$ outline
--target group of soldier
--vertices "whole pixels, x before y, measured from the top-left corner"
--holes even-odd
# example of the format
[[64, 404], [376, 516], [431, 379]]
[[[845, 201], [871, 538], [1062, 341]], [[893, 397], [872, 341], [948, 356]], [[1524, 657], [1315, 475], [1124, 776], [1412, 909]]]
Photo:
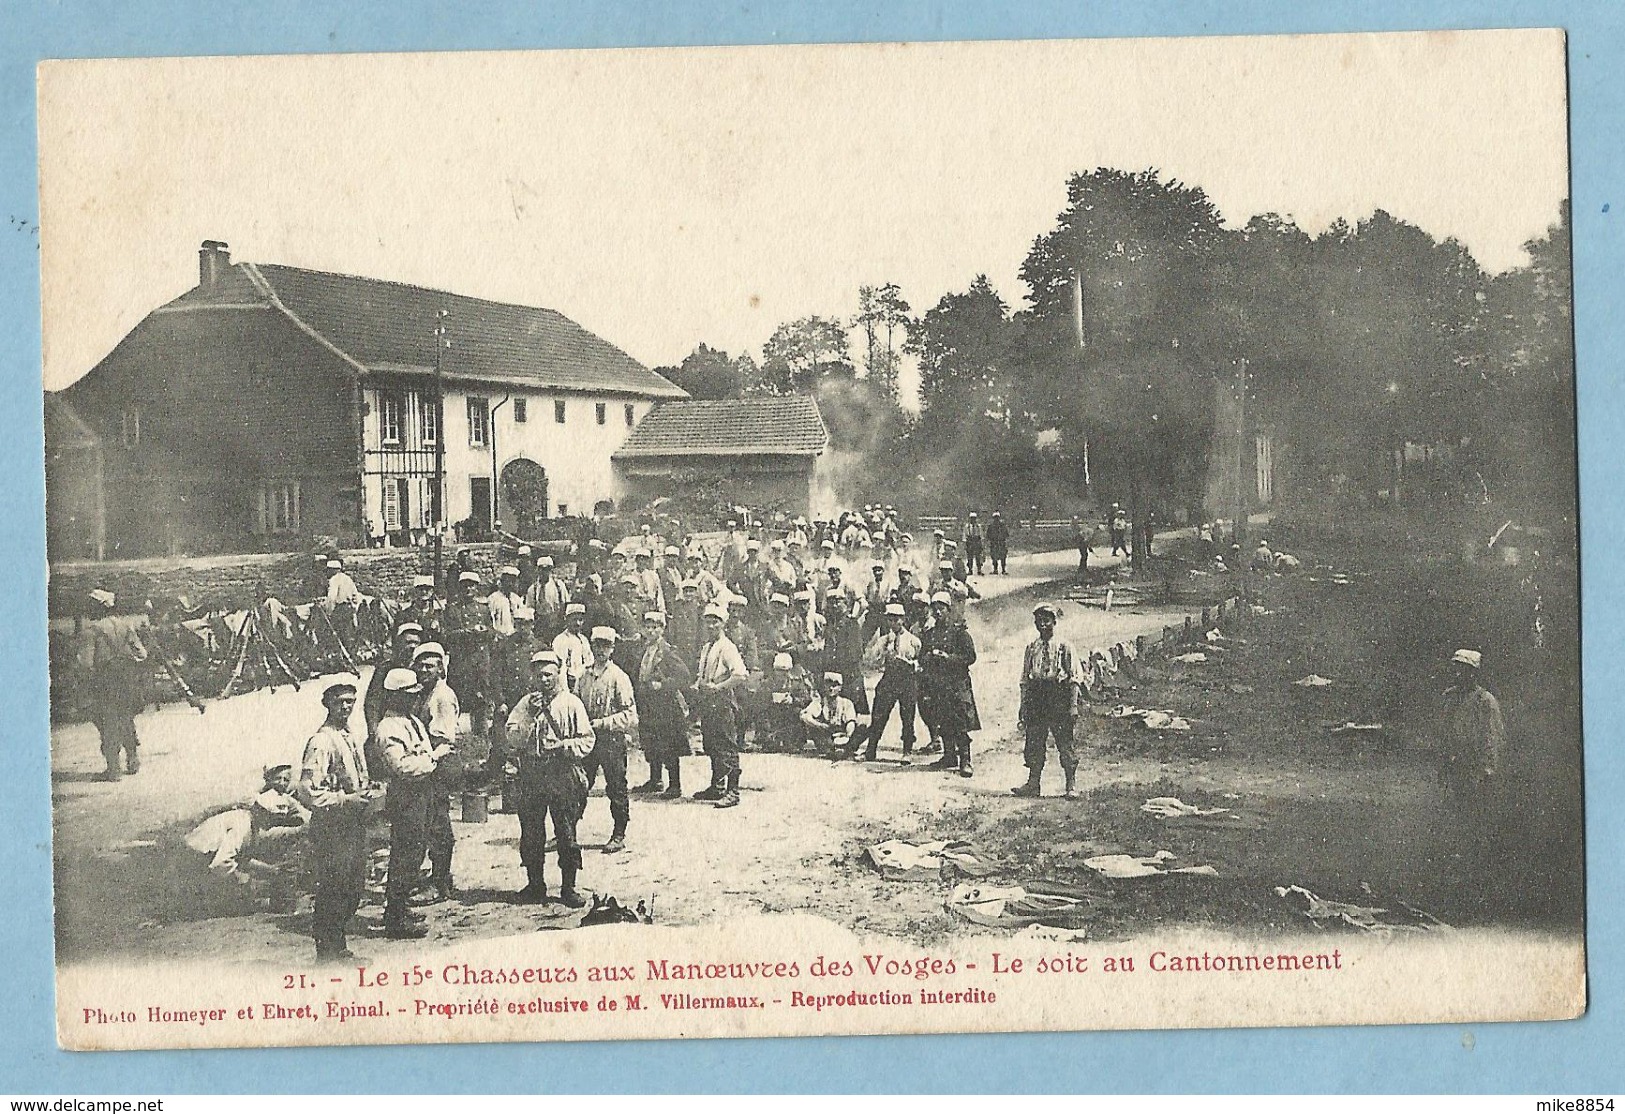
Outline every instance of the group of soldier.
[[[309, 808], [317, 877], [314, 933], [320, 958], [348, 956], [343, 927], [360, 901], [365, 872], [367, 817], [382, 809], [388, 820], [390, 849], [383, 927], [390, 938], [417, 938], [427, 933], [419, 908], [453, 897], [450, 798], [460, 789], [500, 786], [515, 797], [526, 882], [515, 900], [582, 905], [576, 882], [584, 861], [577, 831], [592, 787], [602, 775], [613, 828], [604, 853], [625, 850], [633, 795], [669, 801], [684, 796], [681, 759], [691, 753], [693, 728], [709, 765], [709, 779], [690, 797], [724, 810], [740, 805], [741, 754], [754, 748], [873, 760], [894, 713], [901, 719], [903, 762], [914, 753], [922, 720], [935, 769], [972, 776], [970, 736], [980, 725], [969, 671], [977, 652], [963, 613], [978, 594], [967, 579], [989, 554], [1004, 568], [1008, 534], [970, 522], [958, 540], [939, 530], [918, 544], [879, 506], [820, 523], [794, 518], [772, 531], [746, 518], [730, 520], [720, 540], [666, 539], [648, 529], [613, 546], [593, 538], [556, 553], [523, 546], [508, 551], [492, 579], [459, 552], [442, 579], [419, 575], [395, 616], [392, 645], [363, 686], [338, 683], [325, 690], [326, 720], [307, 745], [296, 789]], [[648, 763], [648, 780], [629, 788], [627, 762], [635, 741]], [[554, 851], [560, 886], [551, 893], [545, 871], [548, 850]], [[366, 734], [348, 727], [358, 699]], [[878, 674], [871, 704], [865, 672]], [[859, 587], [850, 571], [861, 566], [868, 579]]]

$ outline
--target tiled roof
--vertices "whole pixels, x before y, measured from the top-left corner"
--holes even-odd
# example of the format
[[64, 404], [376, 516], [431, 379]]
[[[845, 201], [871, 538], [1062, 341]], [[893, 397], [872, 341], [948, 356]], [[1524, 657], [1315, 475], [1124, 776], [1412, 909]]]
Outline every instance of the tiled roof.
[[685, 393], [613, 345], [553, 310], [494, 302], [406, 284], [270, 264], [237, 263], [229, 267], [211, 290], [195, 289], [163, 308], [176, 309], [205, 304], [274, 304], [359, 367], [369, 371], [420, 371], [434, 366], [436, 313], [445, 308], [450, 345], [442, 364], [448, 377], [498, 383], [680, 399]]
[[806, 395], [752, 397], [728, 400], [692, 400], [659, 403], [642, 421], [614, 455], [614, 459], [701, 455], [817, 455], [825, 449], [829, 436], [814, 399]]

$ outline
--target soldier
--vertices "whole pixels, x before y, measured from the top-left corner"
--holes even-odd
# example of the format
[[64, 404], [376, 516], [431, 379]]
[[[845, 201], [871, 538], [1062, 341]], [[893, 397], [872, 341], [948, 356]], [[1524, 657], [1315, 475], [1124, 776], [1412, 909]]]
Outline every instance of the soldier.
[[1444, 778], [1447, 789], [1458, 806], [1480, 809], [1495, 803], [1492, 796], [1503, 781], [1502, 765], [1505, 757], [1507, 738], [1505, 724], [1498, 699], [1482, 686], [1480, 679], [1482, 655], [1478, 650], [1458, 649], [1450, 659], [1455, 671], [1454, 683], [1444, 692]]
[[520, 856], [528, 881], [517, 897], [526, 903], [549, 900], [544, 871], [547, 845], [546, 824], [551, 816], [562, 880], [560, 902], [571, 908], [581, 908], [585, 903], [574, 887], [582, 861], [576, 830], [587, 800], [587, 779], [581, 763], [593, 749], [594, 736], [585, 706], [566, 687], [558, 655], [549, 649], [531, 655], [532, 690], [510, 712], [506, 725], [510, 753], [517, 754], [519, 789]]
[[508, 706], [522, 694], [525, 683], [521, 654], [524, 644], [521, 633], [526, 613], [523, 595], [519, 591], [520, 572], [517, 566], [507, 565], [499, 570], [497, 587], [487, 596], [487, 605], [490, 615], [493, 701], [497, 706], [497, 715], [504, 715]]
[[666, 639], [667, 621], [662, 613], [652, 610], [644, 614], [645, 634], [643, 656], [638, 669], [635, 689], [641, 742], [650, 768], [648, 781], [634, 789], [636, 793], [660, 794], [665, 799], [676, 799], [682, 796], [680, 760], [688, 751], [688, 707], [685, 694], [694, 684], [693, 672], [684, 655]]
[[871, 564], [870, 569], [872, 576], [871, 582], [865, 586], [861, 619], [865, 642], [869, 642], [885, 623], [886, 606], [891, 600], [891, 594], [885, 583], [887, 569], [885, 563], [877, 561]]
[[842, 758], [857, 729], [857, 713], [850, 699], [843, 695], [845, 680], [839, 672], [829, 671], [824, 673], [818, 695], [804, 707], [800, 718], [805, 734], [806, 743], [834, 759]]
[[587, 608], [583, 603], [573, 602], [565, 607], [565, 628], [553, 639], [552, 650], [559, 662], [567, 684], [571, 691], [577, 691], [580, 680], [593, 658], [591, 644], [586, 632]]
[[613, 825], [611, 837], [602, 850], [607, 855], [624, 850], [630, 812], [627, 778], [627, 766], [631, 732], [639, 723], [633, 684], [626, 673], [614, 660], [619, 633], [612, 627], [593, 628], [590, 638], [594, 659], [582, 678], [579, 696], [587, 711], [595, 742], [584, 763], [588, 793], [602, 769]]
[[359, 603], [360, 593], [354, 579], [345, 571], [342, 559], [334, 557], [325, 562], [329, 574], [326, 590], [325, 602], [330, 611], [343, 607], [353, 608]]
[[945, 770], [957, 768], [961, 777], [972, 777], [970, 733], [981, 729], [969, 669], [977, 657], [974, 642], [964, 622], [952, 617], [953, 598], [948, 593], [939, 592], [930, 599], [931, 620], [922, 634], [920, 700], [922, 716], [933, 729], [943, 748], [943, 757], [931, 768]]
[[457, 596], [447, 607], [444, 636], [448, 655], [448, 682], [456, 693], [463, 708], [470, 712], [472, 732], [477, 735], [488, 735], [499, 695], [493, 674], [493, 644], [495, 636], [491, 626], [491, 612], [487, 601], [477, 595], [480, 584], [479, 574], [471, 571], [459, 573]]
[[[1120, 504], [1113, 502], [1108, 519], [1108, 527], [1111, 544], [1111, 555], [1129, 556], [1127, 536], [1129, 525], [1129, 519]], [[1087, 546], [1080, 558], [1080, 564], [1086, 566], [1087, 558]]]
[[986, 542], [988, 555], [993, 574], [1007, 575], [1009, 532], [1007, 524], [1003, 521], [1001, 512], [994, 510], [986, 531]]
[[[876, 760], [878, 744], [895, 708], [899, 712], [902, 736], [902, 752], [905, 758], [912, 753], [916, 739], [916, 713], [921, 642], [904, 624], [905, 610], [901, 604], [891, 603], [884, 606], [885, 630], [876, 634], [865, 651], [865, 663], [882, 671], [876, 686], [871, 725], [862, 738], [867, 742], [865, 760]], [[855, 736], [854, 751], [859, 740]]]
[[738, 693], [749, 681], [749, 674], [736, 646], [723, 632], [728, 616], [727, 607], [714, 603], [707, 606], [703, 614], [705, 643], [701, 650], [697, 680], [702, 742], [711, 765], [711, 784], [694, 795], [695, 799], [713, 801], [718, 808], [736, 807], [739, 803], [740, 762], [737, 735], [739, 723]]
[[535, 635], [541, 644], [549, 645], [565, 625], [565, 609], [572, 599], [569, 589], [556, 574], [554, 559], [545, 553], [536, 558], [536, 577], [526, 593], [526, 604], [532, 610]]
[[972, 511], [968, 516], [962, 535], [961, 543], [968, 575], [981, 575], [983, 570], [984, 548], [984, 534], [976, 512]]
[[847, 614], [846, 598], [833, 588], [825, 601], [828, 614], [824, 635], [823, 667], [825, 671], [840, 673], [844, 679], [843, 695], [850, 701], [858, 713], [866, 715], [870, 712], [863, 672], [864, 645], [861, 628], [856, 620]]
[[106, 768], [102, 778], [109, 781], [119, 781], [121, 754], [125, 773], [134, 774], [140, 772], [139, 741], [133, 718], [144, 709], [151, 680], [148, 650], [142, 636], [137, 615], [118, 613], [116, 594], [98, 588], [89, 595], [102, 613], [85, 624], [79, 663], [87, 673], [92, 719], [97, 727]]
[[453, 752], [448, 743], [433, 744], [415, 711], [422, 690], [417, 675], [411, 669], [391, 668], [384, 677], [384, 715], [377, 729], [388, 778], [388, 790], [385, 800], [390, 823], [390, 850], [383, 923], [385, 936], [394, 939], [420, 939], [428, 934], [421, 917], [408, 907], [426, 853], [432, 785], [431, 777], [440, 761]]
[[635, 568], [632, 574], [636, 595], [643, 600], [638, 612], [645, 608], [664, 610], [665, 602], [662, 582], [660, 574], [654, 567], [654, 554], [648, 549], [638, 549], [634, 555]]
[[[413, 652], [412, 665], [422, 690], [415, 714], [424, 725], [432, 746], [444, 745], [451, 748], [429, 777], [429, 798], [426, 843], [431, 872], [430, 886], [422, 901], [414, 897], [414, 904], [437, 904], [451, 899], [455, 894], [452, 869], [455, 836], [450, 817], [450, 797], [460, 790], [464, 769], [463, 757], [457, 750], [457, 732], [460, 710], [456, 694], [445, 681], [445, 650], [439, 643], [425, 642]], [[500, 770], [500, 763], [492, 762], [492, 767]]]
[[682, 584], [679, 598], [674, 602], [668, 619], [667, 639], [691, 671], [697, 660], [702, 639], [701, 622], [701, 611], [704, 606], [699, 597], [699, 583], [687, 578]]
[[1053, 637], [1060, 612], [1053, 605], [1039, 604], [1032, 613], [1038, 636], [1026, 647], [1020, 683], [1020, 698], [1017, 725], [1025, 736], [1024, 761], [1028, 771], [1026, 783], [1011, 790], [1017, 797], [1039, 797], [1049, 737], [1053, 736], [1065, 779], [1065, 796], [1071, 798], [1075, 795], [1077, 759], [1075, 737], [1081, 674], [1080, 663], [1070, 645]]
[[659, 610], [665, 610], [676, 602], [680, 595], [682, 583], [685, 578], [683, 569], [682, 552], [678, 546], [669, 544], [664, 547], [659, 571], [661, 592], [663, 605]]
[[312, 814], [308, 827], [315, 877], [315, 904], [311, 925], [318, 962], [355, 959], [348, 949], [345, 932], [364, 895], [368, 859], [367, 820], [370, 809], [382, 794], [382, 788], [372, 780], [362, 744], [348, 726], [356, 704], [357, 689], [353, 684], [339, 683], [329, 686], [321, 695], [327, 718], [305, 746], [296, 793]]
[[378, 726], [384, 715], [384, 681], [391, 668], [410, 668], [415, 650], [424, 641], [424, 628], [411, 618], [397, 622], [391, 644], [390, 657], [374, 665], [368, 681], [363, 702], [363, 712], [368, 760], [373, 770], [381, 772], [383, 768], [381, 753], [376, 749]]
[[425, 638], [438, 641], [442, 634], [442, 626], [444, 621], [445, 603], [438, 595], [433, 576], [425, 574], [412, 577], [411, 598], [395, 617], [397, 627], [404, 622], [414, 622], [419, 625]]
[[766, 749], [795, 752], [804, 748], [805, 736], [799, 721], [800, 713], [815, 694], [815, 687], [807, 670], [788, 652], [780, 652], [774, 655], [768, 681], [769, 701], [765, 718], [766, 734]]

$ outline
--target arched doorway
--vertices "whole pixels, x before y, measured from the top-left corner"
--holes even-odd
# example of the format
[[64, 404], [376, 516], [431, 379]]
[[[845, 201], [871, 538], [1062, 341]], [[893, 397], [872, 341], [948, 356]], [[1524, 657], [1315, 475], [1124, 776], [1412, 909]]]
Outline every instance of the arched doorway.
[[547, 518], [548, 502], [548, 480], [544, 467], [526, 458], [517, 458], [505, 464], [501, 473], [499, 513], [505, 531], [521, 537], [535, 537], [540, 531], [542, 521]]

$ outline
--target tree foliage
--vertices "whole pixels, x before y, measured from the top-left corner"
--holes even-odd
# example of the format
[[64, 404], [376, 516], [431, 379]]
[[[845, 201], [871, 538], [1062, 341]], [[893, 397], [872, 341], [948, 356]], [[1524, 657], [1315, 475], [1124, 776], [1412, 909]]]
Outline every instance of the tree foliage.
[[851, 377], [854, 373], [849, 360], [849, 347], [846, 329], [839, 321], [814, 315], [781, 324], [764, 345], [758, 392], [774, 394], [810, 393], [824, 377], [831, 375]]

